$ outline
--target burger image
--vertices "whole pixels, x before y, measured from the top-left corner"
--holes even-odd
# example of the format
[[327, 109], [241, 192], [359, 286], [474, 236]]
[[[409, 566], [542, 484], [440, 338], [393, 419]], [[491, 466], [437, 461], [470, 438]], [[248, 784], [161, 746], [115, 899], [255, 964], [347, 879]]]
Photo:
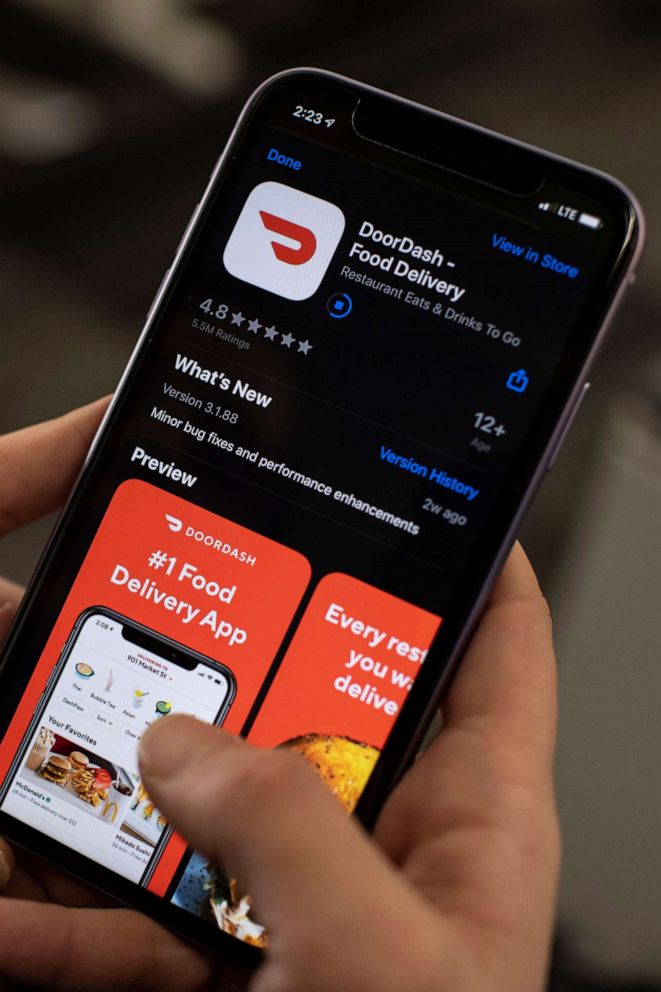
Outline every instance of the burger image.
[[74, 751], [70, 753], [69, 758], [70, 763], [74, 772], [80, 771], [86, 769], [89, 764], [89, 759], [87, 755], [79, 751]]
[[51, 755], [39, 773], [48, 780], [61, 785], [65, 785], [72, 770], [72, 765], [68, 758], [57, 754], [51, 754]]
[[348, 812], [352, 812], [365, 786], [379, 755], [379, 751], [372, 746], [343, 736], [310, 733], [288, 740], [282, 746], [302, 755], [312, 766], [325, 784]]

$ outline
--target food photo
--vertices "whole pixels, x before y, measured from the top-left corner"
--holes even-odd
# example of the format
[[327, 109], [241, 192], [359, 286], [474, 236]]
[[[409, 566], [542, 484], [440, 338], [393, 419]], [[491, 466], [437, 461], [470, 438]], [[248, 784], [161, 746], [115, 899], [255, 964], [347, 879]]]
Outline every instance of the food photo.
[[120, 823], [129, 806], [129, 802], [134, 790], [134, 781], [126, 770], [91, 752], [81, 750], [79, 744], [42, 726], [38, 730], [21, 772], [21, 777], [32, 785], [40, 785], [48, 791], [110, 824]]

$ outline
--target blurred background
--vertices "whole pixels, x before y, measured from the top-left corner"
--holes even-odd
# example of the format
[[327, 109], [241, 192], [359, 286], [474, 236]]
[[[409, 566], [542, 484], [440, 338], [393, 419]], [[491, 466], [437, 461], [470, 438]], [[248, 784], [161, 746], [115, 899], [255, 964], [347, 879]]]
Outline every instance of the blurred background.
[[[4, 0], [0, 11], [0, 433], [51, 416], [112, 390], [129, 353], [161, 275], [242, 103], [256, 84], [276, 70], [304, 64], [335, 70], [610, 172], [632, 187], [642, 202], [648, 221], [648, 251], [593, 374], [593, 388], [525, 527], [523, 538], [555, 613], [561, 701], [558, 783], [565, 850], [551, 991], [651, 992], [661, 989], [661, 669], [657, 661], [661, 629], [661, 405], [661, 286], [659, 162], [661, 155], [661, 5], [648, 0], [503, 0], [422, 0], [363, 2], [336, 0]], [[0, 544], [0, 571], [25, 582], [53, 523], [46, 519]]]

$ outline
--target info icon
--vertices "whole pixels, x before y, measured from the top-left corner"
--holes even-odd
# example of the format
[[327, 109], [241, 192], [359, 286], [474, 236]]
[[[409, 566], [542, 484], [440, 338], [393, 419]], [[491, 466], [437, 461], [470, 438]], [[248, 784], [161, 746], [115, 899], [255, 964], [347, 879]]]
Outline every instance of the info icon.
[[335, 293], [329, 297], [326, 304], [326, 308], [329, 316], [335, 319], [341, 319], [346, 317], [351, 313], [353, 305], [351, 298], [347, 293]]

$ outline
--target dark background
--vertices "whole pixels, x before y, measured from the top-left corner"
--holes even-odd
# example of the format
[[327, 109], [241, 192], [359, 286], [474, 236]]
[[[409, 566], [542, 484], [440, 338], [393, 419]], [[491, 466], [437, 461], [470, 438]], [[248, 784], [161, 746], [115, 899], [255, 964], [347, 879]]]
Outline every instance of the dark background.
[[[661, 630], [656, 593], [661, 576], [661, 452], [659, 448], [657, 331], [661, 306], [657, 233], [661, 220], [658, 168], [661, 146], [661, 8], [648, 0], [555, 0], [488, 2], [297, 0], [208, 0], [6, 0], [0, 11], [0, 291], [1, 295], [0, 430], [9, 430], [62, 411], [113, 389], [171, 254], [242, 103], [256, 84], [276, 70], [302, 64], [333, 69], [613, 173], [633, 189], [643, 204], [649, 225], [647, 254], [593, 375], [593, 388], [559, 461], [536, 502], [523, 535], [556, 615], [561, 691], [558, 785], [565, 838], [565, 857], [552, 988], [557, 991], [661, 988], [661, 943], [658, 938], [661, 816], [658, 642]], [[0, 545], [0, 570], [26, 581], [52, 520], [15, 534]]]

